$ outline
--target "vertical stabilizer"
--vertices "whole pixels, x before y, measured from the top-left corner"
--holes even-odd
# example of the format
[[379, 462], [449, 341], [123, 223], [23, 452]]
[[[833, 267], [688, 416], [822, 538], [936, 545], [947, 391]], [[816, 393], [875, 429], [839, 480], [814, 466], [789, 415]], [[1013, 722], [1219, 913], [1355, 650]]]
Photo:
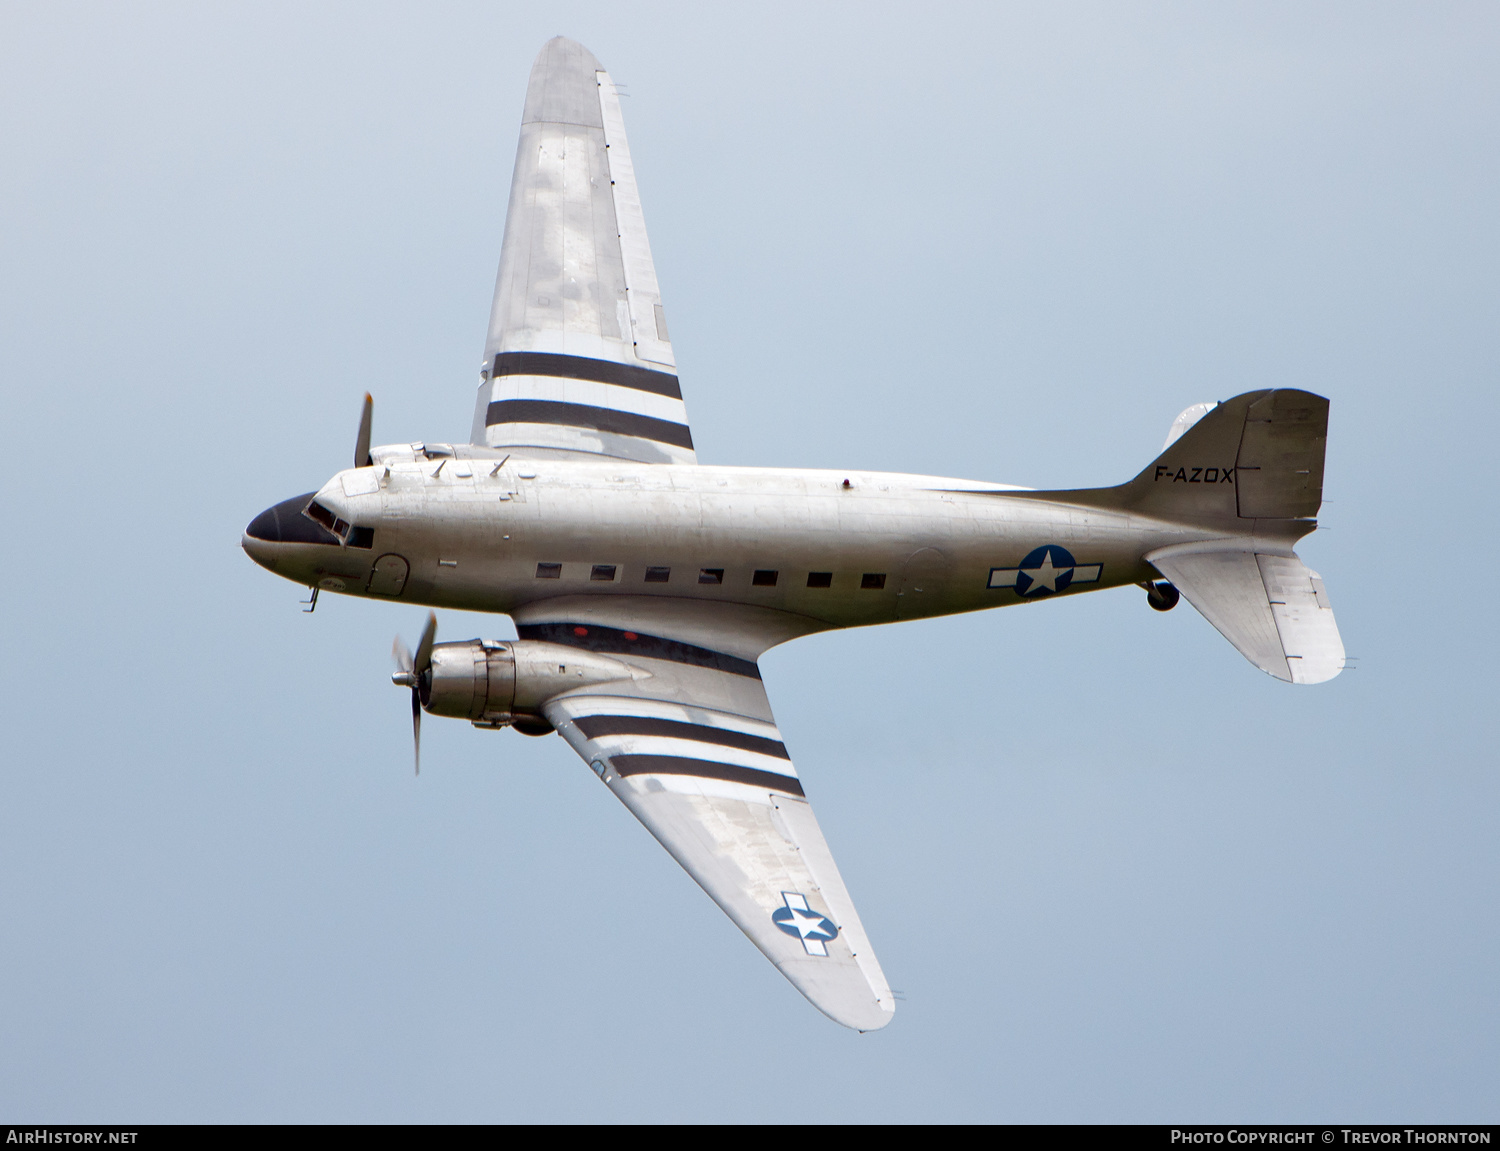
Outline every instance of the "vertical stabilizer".
[[1178, 520], [1313, 521], [1321, 505], [1329, 403], [1324, 397], [1296, 389], [1276, 389], [1240, 395], [1217, 405], [1198, 405], [1179, 416], [1162, 454], [1131, 483], [1116, 490], [1124, 502], [1139, 510]]
[[1172, 521], [1237, 532], [1272, 532], [1297, 538], [1313, 529], [1321, 503], [1329, 407], [1328, 399], [1298, 389], [1273, 389], [1242, 394], [1217, 404], [1195, 404], [1176, 418], [1160, 455], [1130, 482], [1115, 487], [1034, 493], [1039, 498], [1140, 513]]
[[533, 450], [532, 454], [588, 453], [649, 462], [696, 462], [615, 85], [594, 56], [584, 46], [560, 37], [545, 44], [532, 70], [520, 135], [472, 439], [478, 445]]

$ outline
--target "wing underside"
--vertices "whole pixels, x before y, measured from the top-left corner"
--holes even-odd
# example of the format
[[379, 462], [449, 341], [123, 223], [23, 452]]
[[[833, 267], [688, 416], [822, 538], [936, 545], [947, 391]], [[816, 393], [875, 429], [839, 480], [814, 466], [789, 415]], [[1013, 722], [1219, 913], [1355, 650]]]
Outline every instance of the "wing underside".
[[696, 463], [615, 86], [598, 62], [583, 46], [559, 37], [545, 45], [531, 73], [513, 177], [503, 246], [472, 436], [473, 443], [543, 456], [589, 455], [668, 463]]
[[701, 628], [690, 640], [614, 627], [535, 610], [517, 615], [521, 637], [565, 642], [610, 654], [650, 673], [641, 679], [562, 696], [544, 706], [548, 720], [621, 801], [796, 988], [831, 1019], [860, 1031], [882, 1028], [893, 1017], [893, 997], [772, 716], [756, 663], [728, 651], [705, 646]]

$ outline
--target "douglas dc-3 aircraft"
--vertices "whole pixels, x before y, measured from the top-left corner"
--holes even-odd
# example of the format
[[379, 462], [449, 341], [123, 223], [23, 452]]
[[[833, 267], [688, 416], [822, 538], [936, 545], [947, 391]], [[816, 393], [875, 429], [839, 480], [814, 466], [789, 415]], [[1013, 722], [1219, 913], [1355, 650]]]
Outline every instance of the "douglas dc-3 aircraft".
[[414, 656], [397, 642], [397, 683], [411, 688], [415, 736], [423, 711], [535, 735], [558, 732], [791, 983], [832, 1020], [864, 1032], [891, 1021], [894, 999], [778, 731], [756, 662], [767, 648], [812, 632], [992, 608], [1137, 583], [1158, 611], [1185, 597], [1256, 667], [1288, 683], [1319, 683], [1339, 674], [1346, 657], [1322, 581], [1292, 551], [1320, 511], [1328, 400], [1299, 390], [1264, 390], [1186, 409], [1171, 426], [1164, 451], [1132, 480], [1112, 488], [1047, 491], [910, 474], [716, 467], [695, 457], [614, 82], [585, 47], [559, 37], [544, 46], [530, 75], [471, 442], [370, 446], [371, 402], [366, 396], [352, 464], [320, 489], [267, 508], [246, 528], [241, 545], [259, 565], [317, 591], [511, 615], [519, 639], [435, 643], [436, 618], [430, 615]]

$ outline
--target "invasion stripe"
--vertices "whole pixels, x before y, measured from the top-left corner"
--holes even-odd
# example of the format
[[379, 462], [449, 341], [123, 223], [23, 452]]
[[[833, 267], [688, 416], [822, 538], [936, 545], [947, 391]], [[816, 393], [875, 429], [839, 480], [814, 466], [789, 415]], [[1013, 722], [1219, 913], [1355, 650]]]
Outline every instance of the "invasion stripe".
[[591, 381], [625, 387], [681, 399], [678, 377], [671, 373], [587, 357], [537, 352], [510, 352], [495, 355], [492, 367], [492, 378], [516, 375], [540, 376]]
[[575, 725], [590, 739], [612, 735], [634, 735], [655, 736], [697, 741], [791, 760], [781, 741], [713, 726], [643, 716], [591, 715], [574, 718]]
[[693, 446], [690, 431], [686, 425], [670, 421], [602, 407], [557, 401], [516, 399], [490, 402], [486, 410], [486, 427], [515, 423], [573, 426], [656, 441], [691, 450]]
[[547, 641], [606, 654], [633, 655], [692, 665], [757, 679], [761, 678], [756, 662], [682, 642], [593, 624], [558, 623], [518, 624], [517, 631], [520, 639]]
[[621, 755], [605, 757], [621, 776], [645, 774], [678, 775], [735, 782], [784, 792], [798, 796], [806, 796], [800, 781], [793, 777], [771, 772], [713, 761], [674, 756], [654, 755]]

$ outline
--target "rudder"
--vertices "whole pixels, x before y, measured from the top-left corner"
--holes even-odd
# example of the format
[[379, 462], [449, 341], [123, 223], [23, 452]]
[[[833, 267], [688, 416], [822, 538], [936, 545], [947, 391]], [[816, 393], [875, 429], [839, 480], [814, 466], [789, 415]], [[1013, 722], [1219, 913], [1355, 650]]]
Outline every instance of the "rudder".
[[1315, 519], [1321, 506], [1329, 400], [1295, 388], [1270, 391], [1248, 406], [1235, 465], [1239, 518]]

